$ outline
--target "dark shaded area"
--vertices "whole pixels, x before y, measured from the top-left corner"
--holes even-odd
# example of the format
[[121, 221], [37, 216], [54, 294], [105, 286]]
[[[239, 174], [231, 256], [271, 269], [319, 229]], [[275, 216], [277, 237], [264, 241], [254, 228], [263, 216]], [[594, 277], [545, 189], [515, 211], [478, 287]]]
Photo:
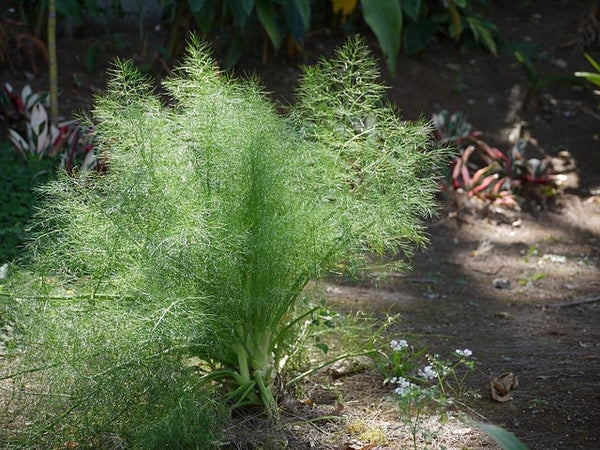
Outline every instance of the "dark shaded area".
[[52, 160], [39, 160], [32, 158], [27, 161], [22, 160], [13, 148], [5, 143], [0, 143], [0, 197], [3, 201], [0, 210], [0, 265], [5, 262], [10, 261], [20, 256], [22, 248], [27, 236], [26, 230], [30, 219], [39, 203], [39, 197], [34, 190], [51, 179], [56, 161]]

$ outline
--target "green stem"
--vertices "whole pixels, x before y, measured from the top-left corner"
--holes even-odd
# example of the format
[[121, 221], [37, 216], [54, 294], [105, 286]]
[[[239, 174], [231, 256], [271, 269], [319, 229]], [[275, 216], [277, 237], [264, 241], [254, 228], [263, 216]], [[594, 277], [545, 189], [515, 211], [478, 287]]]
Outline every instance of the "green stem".
[[277, 405], [274, 398], [270, 388], [267, 388], [260, 372], [257, 371], [253, 374], [262, 400], [264, 405], [265, 405], [268, 416], [271, 418], [277, 415]]
[[240, 342], [235, 342], [232, 347], [238, 359], [239, 375], [241, 378], [241, 384], [247, 383], [251, 381], [250, 372], [248, 362], [248, 355], [247, 351], [244, 347]]

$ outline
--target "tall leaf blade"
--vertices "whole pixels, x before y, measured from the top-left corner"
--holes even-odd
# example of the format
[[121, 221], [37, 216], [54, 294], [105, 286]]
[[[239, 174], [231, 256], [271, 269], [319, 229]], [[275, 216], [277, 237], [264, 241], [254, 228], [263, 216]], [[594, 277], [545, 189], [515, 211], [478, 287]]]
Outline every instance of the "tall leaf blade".
[[256, 7], [258, 16], [274, 47], [278, 49], [281, 43], [282, 37], [281, 31], [277, 22], [276, 16], [273, 4], [270, 0], [257, 0]]
[[399, 0], [392, 0], [383, 2], [379, 1], [362, 0], [364, 19], [374, 33], [385, 56], [388, 68], [391, 74], [395, 77], [396, 69], [396, 59], [400, 46], [400, 37], [402, 30], [402, 11]]
[[600, 72], [600, 64], [597, 63], [589, 54], [585, 53], [584, 55], [585, 57], [588, 61], [594, 68], [596, 71]]
[[309, 0], [290, 0], [284, 4], [284, 10], [289, 30], [292, 37], [296, 42], [300, 42], [310, 27], [310, 4]]
[[500, 427], [494, 425], [482, 423], [477, 423], [477, 426], [488, 434], [505, 450], [528, 450], [528, 447], [523, 443], [512, 433]]

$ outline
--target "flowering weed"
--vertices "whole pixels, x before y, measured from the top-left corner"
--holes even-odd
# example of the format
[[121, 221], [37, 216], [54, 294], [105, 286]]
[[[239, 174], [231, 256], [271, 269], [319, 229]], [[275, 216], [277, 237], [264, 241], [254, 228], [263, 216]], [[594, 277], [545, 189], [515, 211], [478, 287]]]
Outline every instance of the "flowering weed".
[[414, 449], [421, 448], [417, 445], [421, 440], [427, 443], [429, 431], [423, 430], [420, 423], [424, 414], [435, 414], [439, 412], [444, 417], [446, 407], [467, 394], [465, 383], [466, 377], [474, 368], [475, 363], [472, 351], [468, 349], [456, 349], [446, 361], [436, 354], [427, 354], [425, 348], [418, 350], [405, 339], [392, 339], [387, 346], [382, 344], [374, 357], [377, 366], [385, 377], [384, 383], [388, 384], [392, 390], [391, 398], [399, 407], [402, 419], [410, 431]]

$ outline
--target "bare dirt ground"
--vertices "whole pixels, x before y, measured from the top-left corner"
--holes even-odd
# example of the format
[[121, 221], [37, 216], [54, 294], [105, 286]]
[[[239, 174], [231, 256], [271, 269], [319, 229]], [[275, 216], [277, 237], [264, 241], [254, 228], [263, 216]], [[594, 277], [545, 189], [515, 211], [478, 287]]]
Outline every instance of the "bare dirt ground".
[[[445, 207], [439, 219], [429, 224], [431, 246], [417, 255], [411, 274], [397, 274], [384, 282], [368, 277], [360, 282], [328, 285], [330, 304], [341, 310], [368, 310], [376, 313], [395, 312], [403, 315], [399, 332], [416, 336], [433, 351], [445, 352], [457, 348], [472, 348], [477, 362], [475, 373], [468, 379], [469, 387], [482, 395], [468, 401], [462, 412], [478, 420], [488, 421], [507, 427], [533, 449], [600, 449], [600, 302], [567, 304], [600, 295], [600, 113], [597, 98], [587, 88], [573, 84], [554, 84], [535, 90], [514, 57], [502, 53], [495, 57], [479, 49], [462, 53], [453, 43], [439, 39], [418, 57], [399, 56], [397, 79], [384, 75], [390, 98], [411, 121], [443, 109], [464, 112], [489, 143], [503, 149], [509, 148], [509, 133], [520, 128], [520, 135], [536, 153], [555, 155], [561, 150], [569, 150], [576, 164], [570, 184], [554, 205], [543, 208], [529, 204], [511, 220], [482, 216], [467, 210], [455, 215], [450, 200], [441, 199]], [[285, 443], [275, 440], [263, 448], [324, 448], [341, 449], [404, 448], [409, 444], [395, 410], [386, 400], [387, 390], [373, 371], [335, 380], [325, 391], [316, 381], [312, 407], [294, 406], [288, 414]], [[583, 18], [590, 15], [590, 1], [518, 2], [495, 0], [486, 14], [497, 24], [501, 38], [541, 43], [543, 50], [532, 64], [539, 79], [590, 69], [576, 44]], [[63, 114], [68, 115], [72, 109], [89, 109], [91, 95], [104, 87], [103, 72], [112, 50], [107, 45], [97, 74], [86, 73], [82, 57], [93, 37], [85, 36], [74, 40], [59, 40], [59, 71]], [[299, 71], [298, 63], [311, 63], [343, 41], [343, 37], [324, 30], [307, 39], [305, 61], [291, 60], [282, 55], [263, 64], [258, 51], [246, 54], [237, 70], [258, 72], [275, 98], [288, 103]], [[494, 448], [490, 440], [455, 418], [428, 448]], [[485, 385], [490, 376], [510, 371], [519, 376], [520, 384], [509, 403], [493, 402]], [[367, 423], [367, 430], [381, 429], [389, 439], [378, 443], [350, 426], [357, 421]], [[20, 85], [24, 78], [2, 69], [1, 79]], [[42, 90], [47, 80], [42, 74], [30, 83]], [[599, 48], [592, 46], [587, 50], [599, 61]], [[132, 45], [126, 50], [140, 58], [139, 47]], [[502, 289], [494, 286], [497, 279], [507, 280]], [[246, 428], [239, 422], [240, 430], [252, 430], [252, 419]], [[331, 416], [329, 422], [309, 418]]]

